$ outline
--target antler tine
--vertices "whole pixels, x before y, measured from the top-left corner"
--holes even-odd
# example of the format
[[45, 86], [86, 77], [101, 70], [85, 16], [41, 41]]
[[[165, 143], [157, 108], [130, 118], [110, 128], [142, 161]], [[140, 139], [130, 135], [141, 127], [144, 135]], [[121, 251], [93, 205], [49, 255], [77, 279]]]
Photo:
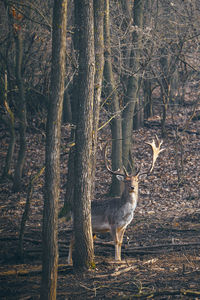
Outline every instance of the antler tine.
[[119, 169], [115, 171], [113, 171], [110, 167], [108, 163], [107, 156], [107, 149], [109, 141], [107, 141], [105, 146], [104, 149], [103, 153], [105, 165], [107, 169], [111, 174], [115, 175], [119, 175], [124, 176], [124, 175], [121, 171], [120, 173], [120, 169]]
[[154, 167], [154, 166], [159, 154], [166, 149], [162, 148], [164, 149], [160, 149], [161, 145], [163, 144], [163, 140], [160, 141], [157, 136], [156, 134], [156, 140], [158, 145], [157, 147], [154, 139], [150, 144], [150, 142], [146, 142], [146, 144], [150, 145], [150, 146], [152, 150], [153, 155], [152, 162], [151, 166], [148, 172], [146, 173], [151, 173]]
[[131, 171], [130, 173], [128, 172], [124, 165], [123, 166], [124, 173], [126, 177], [130, 177], [134, 175], [135, 176], [137, 176], [139, 174], [140, 170], [140, 168], [137, 170], [135, 171], [137, 172], [133, 172], [133, 168], [130, 161], [128, 159], [128, 161]]
[[126, 169], [124, 165], [123, 166], [124, 173], [126, 177], [129, 177], [130, 175]]

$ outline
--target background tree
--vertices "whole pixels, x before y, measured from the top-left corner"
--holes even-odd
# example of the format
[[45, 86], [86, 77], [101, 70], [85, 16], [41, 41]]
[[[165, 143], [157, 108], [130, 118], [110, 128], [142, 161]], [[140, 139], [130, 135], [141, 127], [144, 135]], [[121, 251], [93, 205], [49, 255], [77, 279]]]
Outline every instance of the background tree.
[[57, 226], [58, 212], [58, 203], [60, 191], [60, 138], [62, 110], [64, 91], [65, 61], [66, 45], [66, 31], [67, 9], [67, 0], [54, 0], [53, 17], [52, 54], [51, 81], [51, 86], [50, 103], [48, 112], [47, 125], [46, 150], [45, 161], [45, 178], [44, 201], [43, 226], [43, 243], [42, 274], [41, 295], [41, 299], [56, 299], [57, 276], [58, 260], [58, 244], [57, 236], [58, 230]]
[[[24, 37], [23, 32], [23, 15], [14, 8], [8, 5], [7, 0], [4, 3], [6, 9], [8, 13], [7, 15], [8, 17], [9, 27], [12, 33], [14, 39], [15, 59], [15, 84], [17, 88], [18, 92], [18, 96], [16, 100], [16, 113], [18, 117], [19, 121], [19, 148], [17, 161], [15, 166], [15, 170], [13, 180], [13, 190], [18, 192], [21, 188], [21, 182], [23, 171], [25, 159], [26, 147], [26, 128], [27, 124], [26, 111], [26, 103], [24, 86], [23, 71], [22, 72], [23, 64], [23, 55], [24, 51], [23, 46], [23, 41]], [[14, 129], [14, 114], [9, 106], [8, 97], [8, 83], [7, 78], [11, 76], [6, 77], [6, 98], [4, 104], [7, 111], [9, 115], [9, 122], [7, 123], [9, 126], [11, 138], [10, 141], [10, 145], [8, 149], [7, 158], [4, 171], [4, 177], [9, 171], [9, 165], [11, 161], [14, 149], [15, 138]], [[6, 73], [7, 75], [8, 66], [5, 65]]]
[[[96, 163], [96, 158], [98, 138], [99, 119], [100, 113], [101, 96], [102, 90], [103, 71], [104, 67], [104, 34], [103, 30], [104, 26], [104, 0], [95, 0], [93, 1], [94, 9], [94, 40], [95, 62], [95, 66], [94, 89], [94, 97], [93, 120], [93, 161], [92, 166], [93, 164], [92, 173], [92, 178], [95, 178], [96, 168], [95, 169]], [[93, 190], [95, 187], [95, 180], [93, 180]], [[94, 194], [94, 191], [91, 193]]]
[[[122, 128], [121, 115], [118, 95], [117, 88], [117, 84], [116, 79], [114, 79], [113, 69], [112, 62], [111, 43], [110, 36], [110, 1], [106, 0], [105, 3], [104, 28], [104, 37], [105, 49], [104, 54], [105, 58], [104, 71], [104, 89], [106, 101], [106, 106], [108, 113], [109, 111], [108, 117], [110, 120], [111, 131], [112, 137], [112, 166], [113, 170], [122, 169]], [[112, 182], [110, 190], [110, 194], [115, 195], [120, 195], [121, 193], [122, 186], [116, 178], [116, 176], [112, 176]]]
[[[39, 32], [40, 20], [43, 27], [42, 20], [42, 11], [45, 7], [41, 7], [40, 13], [36, 6], [25, 5], [20, 1], [13, 3], [6, 1], [1, 1], [2, 21], [3, 19], [4, 29], [1, 33], [0, 69], [1, 81], [3, 68], [7, 74], [7, 103], [6, 107], [0, 103], [4, 113], [9, 115], [7, 125], [9, 129], [11, 138], [6, 160], [5, 166], [8, 171], [9, 168], [9, 179], [13, 178], [13, 189], [16, 191], [21, 188], [25, 172], [27, 171], [25, 158], [26, 152], [26, 140], [27, 116], [30, 121], [30, 115], [33, 116], [34, 109], [38, 103], [38, 99], [42, 94], [42, 86], [39, 87], [41, 62], [40, 64], [41, 52], [44, 56], [51, 51], [42, 52], [41, 45], [46, 43], [43, 43], [42, 39], [38, 39], [35, 32]], [[14, 153], [15, 139], [17, 143], [17, 150]], [[42, 107], [44, 102], [41, 102], [42, 96], [39, 101]], [[15, 169], [13, 173], [13, 157], [14, 161]], [[15, 156], [18, 152], [18, 157]]]
[[127, 84], [127, 91], [124, 100], [123, 121], [122, 125], [123, 147], [123, 163], [126, 168], [128, 167], [128, 161], [130, 160], [130, 156], [132, 136], [133, 121], [134, 113], [136, 105], [139, 101], [138, 94], [139, 96], [139, 79], [140, 61], [142, 45], [142, 33], [141, 35], [143, 24], [144, 1], [140, 0], [135, 0], [133, 7], [133, 23], [134, 29], [132, 35], [132, 41], [133, 43], [130, 55], [130, 59], [129, 66], [131, 74], [128, 79]]
[[7, 76], [7, 72], [5, 69], [4, 73], [5, 71], [4, 83], [2, 80], [2, 85], [4, 88], [4, 90], [2, 94], [3, 103], [2, 107], [3, 105], [5, 108], [6, 113], [5, 116], [0, 116], [0, 118], [4, 123], [8, 129], [10, 136], [8, 149], [3, 170], [2, 177], [2, 181], [4, 181], [9, 175], [10, 177], [11, 167], [11, 163], [13, 158], [15, 143], [16, 138], [15, 133], [15, 118], [14, 114], [9, 105], [8, 100], [8, 87]]
[[23, 171], [25, 159], [26, 149], [26, 131], [27, 123], [26, 102], [24, 85], [22, 73], [23, 48], [23, 38], [21, 24], [20, 24], [23, 17], [21, 14], [16, 12], [14, 8], [12, 9], [13, 19], [13, 26], [15, 42], [16, 56], [16, 64], [15, 68], [16, 78], [16, 82], [18, 89], [18, 99], [17, 112], [19, 120], [19, 149], [17, 162], [15, 168], [14, 178], [13, 185], [13, 191], [19, 191], [21, 187], [22, 181], [21, 183]]

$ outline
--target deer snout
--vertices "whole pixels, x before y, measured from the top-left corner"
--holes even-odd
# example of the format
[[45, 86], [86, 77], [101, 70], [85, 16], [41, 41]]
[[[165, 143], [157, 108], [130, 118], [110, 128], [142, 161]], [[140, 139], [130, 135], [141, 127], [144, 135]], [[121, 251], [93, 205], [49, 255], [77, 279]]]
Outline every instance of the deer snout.
[[134, 192], [134, 188], [135, 190], [134, 186], [130, 186], [129, 192], [132, 193], [130, 192]]

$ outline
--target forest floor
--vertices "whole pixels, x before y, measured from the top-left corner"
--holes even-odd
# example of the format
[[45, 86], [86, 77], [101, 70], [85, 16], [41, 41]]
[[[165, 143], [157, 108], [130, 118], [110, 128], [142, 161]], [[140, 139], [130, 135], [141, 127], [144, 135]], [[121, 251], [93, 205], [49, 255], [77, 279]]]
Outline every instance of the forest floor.
[[[182, 107], [173, 108], [174, 114], [167, 117], [167, 136], [162, 146], [166, 149], [161, 154], [151, 175], [140, 181], [140, 196], [134, 219], [125, 232], [124, 241], [122, 249], [122, 262], [118, 263], [114, 261], [114, 246], [109, 234], [99, 235], [95, 241], [95, 256], [96, 268], [83, 274], [74, 273], [72, 266], [67, 265], [67, 257], [71, 228], [60, 221], [59, 225], [59, 265], [57, 299], [173, 299], [200, 299], [200, 187], [199, 183], [200, 175], [200, 121], [198, 116], [188, 122], [195, 106], [191, 103], [187, 103]], [[44, 136], [39, 132], [31, 128], [28, 132], [28, 146], [25, 171], [24, 190], [19, 193], [12, 193], [12, 182], [5, 182], [0, 184], [0, 299], [39, 299], [41, 275], [41, 243], [43, 196], [43, 176], [40, 177], [34, 187], [31, 203], [30, 216], [26, 226], [24, 240], [24, 259], [23, 263], [18, 260], [17, 252], [20, 224], [26, 201], [27, 193], [27, 186], [30, 180], [44, 164]], [[133, 132], [133, 152], [136, 164], [144, 169], [149, 167], [151, 157], [151, 152], [145, 142], [151, 141], [155, 134], [160, 135], [159, 117], [154, 117], [146, 122], [146, 127]], [[100, 199], [108, 190], [111, 179], [105, 168], [100, 148], [98, 154], [96, 178], [96, 198]], [[60, 207], [62, 207], [64, 197], [67, 160], [69, 149], [65, 146], [69, 138], [69, 126], [62, 126], [61, 171], [61, 194]], [[0, 127], [0, 163], [2, 171], [4, 163], [9, 137], [5, 129]], [[108, 137], [108, 129], [100, 133], [101, 141], [105, 141]], [[176, 140], [176, 128], [179, 136]], [[200, 107], [196, 107], [199, 113]]]

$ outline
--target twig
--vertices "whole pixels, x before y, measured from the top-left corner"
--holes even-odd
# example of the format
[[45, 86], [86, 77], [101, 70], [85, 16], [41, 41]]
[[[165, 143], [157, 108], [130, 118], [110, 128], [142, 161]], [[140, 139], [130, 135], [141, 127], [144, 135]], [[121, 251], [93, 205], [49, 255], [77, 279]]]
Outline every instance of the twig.
[[123, 297], [123, 299], [146, 299], [150, 298], [151, 299], [155, 299], [155, 297], [168, 296], [173, 296], [177, 295], [184, 296], [194, 296], [200, 298], [200, 293], [199, 291], [187, 290], [181, 289], [179, 290], [167, 290], [151, 292], [146, 293], [142, 293], [131, 295], [127, 297]]
[[133, 270], [136, 269], [136, 266], [129, 266], [131, 267], [127, 267], [122, 269], [118, 271], [116, 271], [111, 274], [109, 274], [109, 276], [114, 277], [115, 277], [128, 272]]

